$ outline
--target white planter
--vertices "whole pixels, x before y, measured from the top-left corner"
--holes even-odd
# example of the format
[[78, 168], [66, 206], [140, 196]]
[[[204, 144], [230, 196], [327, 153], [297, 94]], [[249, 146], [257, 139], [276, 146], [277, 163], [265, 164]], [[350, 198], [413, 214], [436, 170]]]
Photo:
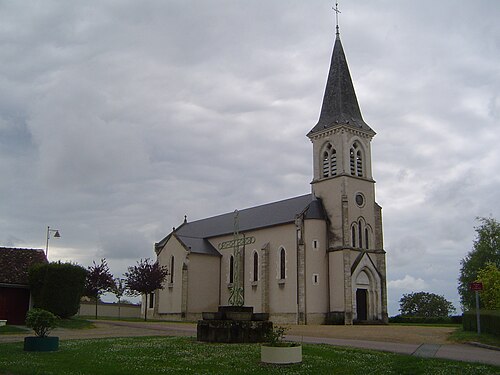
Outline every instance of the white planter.
[[298, 363], [302, 362], [302, 345], [282, 347], [272, 346], [268, 346], [264, 344], [261, 347], [261, 362], [267, 363], [278, 364], [285, 364]]

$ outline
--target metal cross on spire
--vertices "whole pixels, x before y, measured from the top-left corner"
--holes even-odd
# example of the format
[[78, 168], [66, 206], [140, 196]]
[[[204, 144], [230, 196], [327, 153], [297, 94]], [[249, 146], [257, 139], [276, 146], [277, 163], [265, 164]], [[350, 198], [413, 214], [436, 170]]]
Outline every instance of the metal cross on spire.
[[338, 2], [336, 2], [335, 5], [336, 6], [331, 8], [336, 12], [336, 35], [339, 36], [339, 13], [341, 13], [341, 12], [338, 8]]

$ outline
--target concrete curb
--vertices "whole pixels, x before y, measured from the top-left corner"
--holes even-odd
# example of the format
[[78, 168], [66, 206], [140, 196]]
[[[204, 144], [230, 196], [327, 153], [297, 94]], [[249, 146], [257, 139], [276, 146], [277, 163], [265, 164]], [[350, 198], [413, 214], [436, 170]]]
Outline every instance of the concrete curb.
[[500, 347], [490, 345], [477, 342], [465, 342], [465, 344], [473, 346], [482, 348], [491, 350], [500, 351]]

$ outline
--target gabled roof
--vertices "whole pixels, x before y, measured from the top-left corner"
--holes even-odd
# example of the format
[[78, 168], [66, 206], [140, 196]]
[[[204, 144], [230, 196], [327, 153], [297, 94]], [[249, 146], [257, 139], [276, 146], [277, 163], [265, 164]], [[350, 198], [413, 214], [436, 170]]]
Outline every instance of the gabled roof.
[[5, 247], [0, 247], [0, 283], [4, 284], [29, 285], [28, 272], [29, 268], [33, 265], [43, 263], [48, 263], [48, 261], [43, 250], [39, 249], [9, 248]]
[[[324, 210], [321, 201], [317, 199], [311, 194], [307, 194], [301, 196], [245, 209], [238, 211], [239, 227], [239, 231], [242, 232], [264, 228], [282, 224], [293, 223], [299, 215], [304, 214], [304, 219], [325, 219]], [[195, 253], [200, 253], [210, 255], [221, 255], [210, 243], [207, 239], [220, 236], [232, 234], [234, 229], [234, 212], [224, 214], [191, 222], [186, 222], [154, 246], [158, 251], [165, 245], [173, 234], [189, 248]]]
[[320, 117], [317, 123], [308, 135], [333, 127], [342, 125], [374, 133], [374, 132], [364, 121], [358, 103], [340, 38], [339, 34], [337, 34], [332, 55], [331, 63], [321, 110]]

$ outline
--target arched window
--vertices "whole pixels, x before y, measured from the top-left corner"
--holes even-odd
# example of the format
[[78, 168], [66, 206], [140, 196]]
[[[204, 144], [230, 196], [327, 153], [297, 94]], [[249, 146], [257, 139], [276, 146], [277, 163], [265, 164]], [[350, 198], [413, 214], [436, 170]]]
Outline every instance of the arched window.
[[337, 175], [337, 158], [336, 151], [333, 147], [332, 144], [328, 143], [325, 150], [322, 154], [322, 177], [328, 177]]
[[253, 259], [253, 281], [256, 282], [258, 281], [258, 253], [256, 252], [254, 252]]
[[171, 258], [170, 267], [170, 283], [173, 283], [174, 281], [174, 257], [172, 254]]
[[363, 158], [361, 149], [358, 143], [356, 142], [355, 141], [350, 149], [350, 174], [354, 176], [357, 176], [362, 177], [363, 175]]
[[361, 220], [359, 220], [358, 225], [358, 230], [359, 242], [359, 246], [360, 248], [364, 247], [362, 245], [362, 239], [363, 235], [362, 226]]
[[356, 172], [357, 176], [363, 176], [363, 168], [362, 155], [361, 150], [358, 150], [356, 153]]
[[369, 232], [368, 228], [365, 228], [365, 248], [368, 249], [369, 249]]
[[231, 285], [234, 281], [234, 256], [232, 255], [230, 256], [229, 265], [229, 282]]
[[280, 279], [285, 279], [286, 275], [286, 253], [284, 248], [281, 248], [280, 253]]
[[352, 247], [356, 247], [356, 227], [357, 226], [353, 225], [352, 224], [351, 231]]
[[329, 155], [327, 151], [326, 150], [323, 154], [323, 160], [322, 167], [323, 177], [328, 177], [329, 175]]
[[336, 176], [337, 174], [337, 161], [336, 150], [334, 149], [332, 149], [330, 156], [330, 162], [331, 174], [332, 176]]

